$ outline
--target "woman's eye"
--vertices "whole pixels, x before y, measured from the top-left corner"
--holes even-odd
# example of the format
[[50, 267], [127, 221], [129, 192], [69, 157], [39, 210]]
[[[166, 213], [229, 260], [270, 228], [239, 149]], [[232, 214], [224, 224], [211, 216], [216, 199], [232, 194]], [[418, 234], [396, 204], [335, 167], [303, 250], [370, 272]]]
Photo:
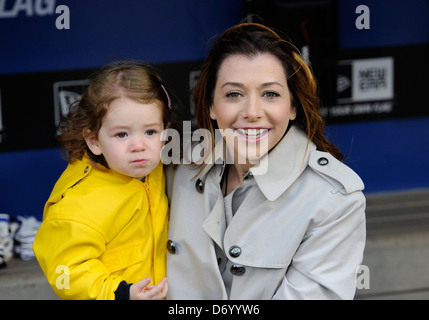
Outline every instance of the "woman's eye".
[[124, 132], [119, 132], [121, 133], [117, 133], [116, 136], [116, 137], [120, 138], [124, 138], [128, 135]]
[[228, 92], [226, 95], [226, 97], [232, 99], [236, 99], [240, 97], [242, 95], [238, 92]]
[[280, 96], [277, 92], [273, 92], [269, 91], [268, 92], [264, 92], [264, 94], [263, 95], [268, 98], [272, 99], [276, 98]]

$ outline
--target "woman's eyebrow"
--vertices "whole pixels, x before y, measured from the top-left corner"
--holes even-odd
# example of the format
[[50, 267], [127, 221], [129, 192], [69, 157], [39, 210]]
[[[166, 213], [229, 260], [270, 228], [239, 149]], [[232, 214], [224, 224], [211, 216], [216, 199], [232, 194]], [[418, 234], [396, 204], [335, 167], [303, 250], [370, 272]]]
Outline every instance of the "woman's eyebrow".
[[[276, 81], [272, 81], [264, 83], [263, 83], [259, 86], [262, 87], [267, 87], [273, 85], [277, 85], [283, 87], [284, 85]], [[232, 86], [243, 87], [244, 87], [244, 84], [239, 82], [226, 82], [220, 87], [222, 88], [228, 85]]]
[[228, 82], [224, 83], [221, 87], [222, 88], [228, 85], [241, 87], [245, 86], [241, 83], [237, 82]]
[[276, 81], [271, 81], [273, 82], [267, 82], [262, 84], [261, 87], [267, 87], [273, 85], [277, 85], [283, 87], [283, 84], [280, 83]]

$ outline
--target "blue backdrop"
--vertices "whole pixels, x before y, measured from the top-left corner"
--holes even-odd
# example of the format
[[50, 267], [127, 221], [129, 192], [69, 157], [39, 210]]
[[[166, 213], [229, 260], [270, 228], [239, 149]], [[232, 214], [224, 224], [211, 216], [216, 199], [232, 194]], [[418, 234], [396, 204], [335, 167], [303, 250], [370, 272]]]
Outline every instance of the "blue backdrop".
[[[0, 73], [11, 73], [91, 68], [100, 66], [109, 58], [115, 57], [136, 58], [154, 63], [178, 61], [198, 60], [204, 58], [207, 49], [205, 45], [209, 38], [238, 22], [242, 19], [244, 0], [203, 0], [164, 0], [160, 1], [142, 0], [90, 0], [86, 1], [72, 0], [6, 0], [4, 4], [9, 4], [9, 10], [0, 7], [0, 32], [1, 46]], [[15, 18], [1, 18], [3, 11], [3, 16], [12, 10], [13, 4], [19, 2], [27, 2], [34, 5], [38, 2], [46, 4], [52, 3], [54, 8], [60, 5], [66, 5], [70, 12], [70, 29], [56, 29], [56, 19], [61, 15], [54, 13], [39, 16], [34, 9], [30, 17], [27, 10], [21, 9]]]
[[[78, 69], [97, 68], [113, 57], [136, 58], [155, 63], [164, 63], [205, 59], [208, 39], [240, 21], [244, 18], [244, 0], [171, 0], [155, 1], [127, 0], [123, 1], [103, 0], [74, 1], [70, 0], [20, 0], [0, 1], [0, 66], [0, 75]], [[328, 137], [339, 145], [346, 157], [346, 163], [359, 173], [366, 185], [366, 193], [394, 191], [429, 187], [429, 172], [427, 166], [429, 155], [429, 117], [418, 118], [392, 119], [377, 121], [364, 121], [328, 125], [327, 132]], [[339, 26], [339, 44], [344, 50], [396, 46], [404, 46], [429, 43], [429, 0], [370, 0], [364, 1], [340, 0], [338, 16]], [[56, 147], [48, 149], [0, 152], [0, 211], [14, 215], [33, 215], [41, 218], [42, 208], [56, 180], [66, 165]], [[366, 4], [371, 10], [371, 30], [357, 30], [355, 26], [356, 15], [355, 8], [361, 4]], [[70, 11], [70, 29], [57, 30], [55, 22], [60, 15], [54, 11], [59, 5], [67, 5]]]

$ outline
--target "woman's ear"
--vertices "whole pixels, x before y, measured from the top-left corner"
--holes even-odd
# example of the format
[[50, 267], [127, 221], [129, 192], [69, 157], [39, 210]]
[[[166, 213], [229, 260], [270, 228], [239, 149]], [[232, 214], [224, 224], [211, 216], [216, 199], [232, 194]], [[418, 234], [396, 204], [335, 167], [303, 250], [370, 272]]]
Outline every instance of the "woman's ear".
[[296, 119], [297, 112], [296, 111], [296, 107], [292, 106], [291, 107], [289, 118], [289, 120], [292, 121]]
[[83, 136], [85, 140], [88, 147], [94, 155], [101, 155], [102, 153], [97, 137], [95, 134], [91, 133], [91, 130], [87, 129], [86, 128], [83, 132]]
[[210, 117], [212, 120], [216, 120], [216, 116], [214, 112], [213, 113], [213, 108], [211, 105], [209, 109], [210, 111]]

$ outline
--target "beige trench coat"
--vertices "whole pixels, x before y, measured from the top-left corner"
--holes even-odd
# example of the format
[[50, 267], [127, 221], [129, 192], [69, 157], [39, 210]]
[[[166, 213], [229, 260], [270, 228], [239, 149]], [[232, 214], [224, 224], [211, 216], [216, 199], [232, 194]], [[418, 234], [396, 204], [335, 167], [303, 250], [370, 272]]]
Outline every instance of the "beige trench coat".
[[[184, 165], [167, 169], [167, 191], [171, 207], [167, 261], [167, 276], [169, 284], [168, 299], [353, 299], [356, 287], [356, 270], [362, 261], [365, 242], [365, 199], [363, 193], [363, 182], [351, 169], [327, 153], [318, 151], [312, 141], [307, 147], [307, 136], [299, 129], [293, 126], [279, 144], [260, 163], [268, 161], [268, 171], [264, 174], [253, 174], [256, 184], [248, 198], [239, 208], [227, 227], [220, 184], [223, 165], [215, 164], [202, 176], [192, 179], [198, 171]], [[234, 273], [229, 295], [225, 287], [221, 273], [228, 266], [232, 270], [225, 270]]]

